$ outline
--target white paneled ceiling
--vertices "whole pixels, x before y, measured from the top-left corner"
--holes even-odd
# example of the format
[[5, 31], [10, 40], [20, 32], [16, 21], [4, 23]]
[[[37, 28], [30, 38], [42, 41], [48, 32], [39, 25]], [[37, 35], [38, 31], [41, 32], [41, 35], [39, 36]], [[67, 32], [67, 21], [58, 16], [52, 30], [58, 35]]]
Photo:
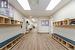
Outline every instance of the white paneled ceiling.
[[41, 17], [46, 16], [51, 16], [53, 14], [65, 5], [71, 1], [72, 0], [61, 0], [61, 1], [54, 9], [50, 11], [49, 9], [49, 11], [45, 10], [51, 0], [28, 0], [31, 8], [33, 10], [24, 10], [21, 6], [17, 1], [18, 0], [9, 0], [10, 3], [17, 9], [26, 16]]
[[33, 0], [28, 0], [33, 11], [34, 9], [35, 11], [38, 10], [45, 10], [50, 1], [51, 0], [35, 0], [31, 1]]

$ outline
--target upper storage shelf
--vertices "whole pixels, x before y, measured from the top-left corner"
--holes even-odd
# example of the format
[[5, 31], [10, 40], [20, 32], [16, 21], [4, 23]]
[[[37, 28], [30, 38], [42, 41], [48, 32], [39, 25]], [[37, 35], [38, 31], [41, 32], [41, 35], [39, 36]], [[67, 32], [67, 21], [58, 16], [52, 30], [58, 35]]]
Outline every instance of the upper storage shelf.
[[22, 21], [14, 20], [11, 19], [5, 16], [0, 15], [0, 25], [22, 25], [23, 22]]
[[63, 19], [65, 20], [53, 22], [53, 24], [55, 27], [66, 26], [73, 26], [74, 28], [75, 24], [75, 19]]
[[0, 24], [4, 24], [4, 18], [2, 17], [0, 17]]

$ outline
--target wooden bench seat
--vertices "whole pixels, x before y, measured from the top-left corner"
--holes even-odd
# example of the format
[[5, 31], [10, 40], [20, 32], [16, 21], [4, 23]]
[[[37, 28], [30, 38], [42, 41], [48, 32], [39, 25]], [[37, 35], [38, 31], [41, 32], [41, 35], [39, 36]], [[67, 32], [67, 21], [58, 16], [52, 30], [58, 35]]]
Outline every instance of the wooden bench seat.
[[5, 47], [10, 47], [8, 46], [12, 47], [10, 46], [12, 41], [12, 43], [13, 43], [17, 42], [15, 41], [19, 39], [23, 36], [23, 34], [19, 34], [11, 38], [0, 43], [0, 50], [4, 48]]
[[52, 34], [53, 39], [54, 39], [63, 45], [70, 50], [71, 48], [71, 50], [75, 50], [75, 41], [72, 40], [62, 36], [54, 33], [55, 34]]
[[75, 41], [72, 40], [62, 36], [57, 34], [53, 34], [59, 37], [68, 42], [74, 45], [75, 45]]

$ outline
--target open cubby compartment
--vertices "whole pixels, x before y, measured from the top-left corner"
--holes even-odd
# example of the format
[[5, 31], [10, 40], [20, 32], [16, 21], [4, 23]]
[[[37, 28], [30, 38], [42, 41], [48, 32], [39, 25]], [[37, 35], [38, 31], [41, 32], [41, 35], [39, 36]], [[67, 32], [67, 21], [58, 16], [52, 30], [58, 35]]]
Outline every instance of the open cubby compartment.
[[59, 26], [59, 22], [57, 20], [56, 26]]
[[55, 40], [56, 38], [56, 36], [54, 35]]
[[16, 41], [19, 41], [20, 38], [17, 38]]
[[15, 40], [12, 42], [14, 46], [15, 43], [16, 45], [16, 40]]
[[58, 26], [61, 26], [62, 25], [62, 21], [58, 21]]
[[53, 22], [53, 26], [57, 25], [56, 24], [56, 22]]
[[58, 21], [57, 24], [57, 26], [60, 26], [60, 21]]
[[55, 22], [55, 26], [57, 26], [57, 22]]
[[20, 24], [23, 24], [22, 20], [21, 22], [20, 20]]
[[67, 25], [67, 20], [64, 20], [63, 23], [63, 25]]
[[11, 20], [11, 24], [14, 24], [16, 22], [13, 20]]
[[63, 21], [63, 25], [69, 25], [70, 19], [66, 19], [64, 20]]
[[9, 18], [5, 18], [5, 24], [11, 24], [11, 20]]
[[58, 36], [56, 36], [55, 37], [58, 41]]
[[56, 23], [54, 21], [53, 23], [54, 27]]
[[14, 19], [14, 23], [17, 24], [21, 24], [21, 21], [15, 20]]
[[58, 25], [62, 26], [63, 25], [63, 21], [60, 21], [60, 24]]
[[53, 38], [56, 38], [54, 37], [56, 36], [52, 35]]
[[74, 47], [71, 43], [70, 45], [67, 41], [67, 47], [73, 50], [74, 50]]
[[54, 27], [55, 26], [59, 26], [63, 25], [63, 22], [61, 21], [56, 21], [58, 22], [53, 22]]
[[21, 21], [17, 21], [17, 24], [21, 24]]
[[58, 27], [60, 25], [60, 21], [58, 21], [57, 24]]
[[75, 25], [75, 19], [70, 19], [69, 22], [70, 25]]
[[66, 41], [63, 40], [62, 42], [65, 46], [66, 45]]
[[17, 24], [19, 22], [16, 20], [14, 20], [14, 24]]
[[58, 22], [55, 22], [55, 26], [58, 26]]
[[4, 18], [2, 17], [0, 17], [0, 24], [3, 24], [4, 22]]
[[57, 21], [57, 26], [59, 26], [59, 21]]
[[59, 36], [59, 42], [63, 41], [62, 40]]
[[12, 43], [11, 43], [8, 45], [7, 46], [8, 49], [12, 47]]

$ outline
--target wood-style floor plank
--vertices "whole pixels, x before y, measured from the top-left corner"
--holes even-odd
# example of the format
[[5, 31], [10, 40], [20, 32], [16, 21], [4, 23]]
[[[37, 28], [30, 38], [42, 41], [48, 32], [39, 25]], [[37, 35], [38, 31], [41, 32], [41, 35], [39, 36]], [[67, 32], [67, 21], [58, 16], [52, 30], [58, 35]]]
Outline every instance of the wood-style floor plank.
[[47, 34], [38, 34], [36, 30], [34, 29], [35, 30], [31, 31], [31, 33], [25, 35], [23, 39], [21, 40], [23, 41], [21, 41], [15, 46], [10, 50], [67, 50], [67, 49], [53, 39], [48, 37], [51, 35]]

